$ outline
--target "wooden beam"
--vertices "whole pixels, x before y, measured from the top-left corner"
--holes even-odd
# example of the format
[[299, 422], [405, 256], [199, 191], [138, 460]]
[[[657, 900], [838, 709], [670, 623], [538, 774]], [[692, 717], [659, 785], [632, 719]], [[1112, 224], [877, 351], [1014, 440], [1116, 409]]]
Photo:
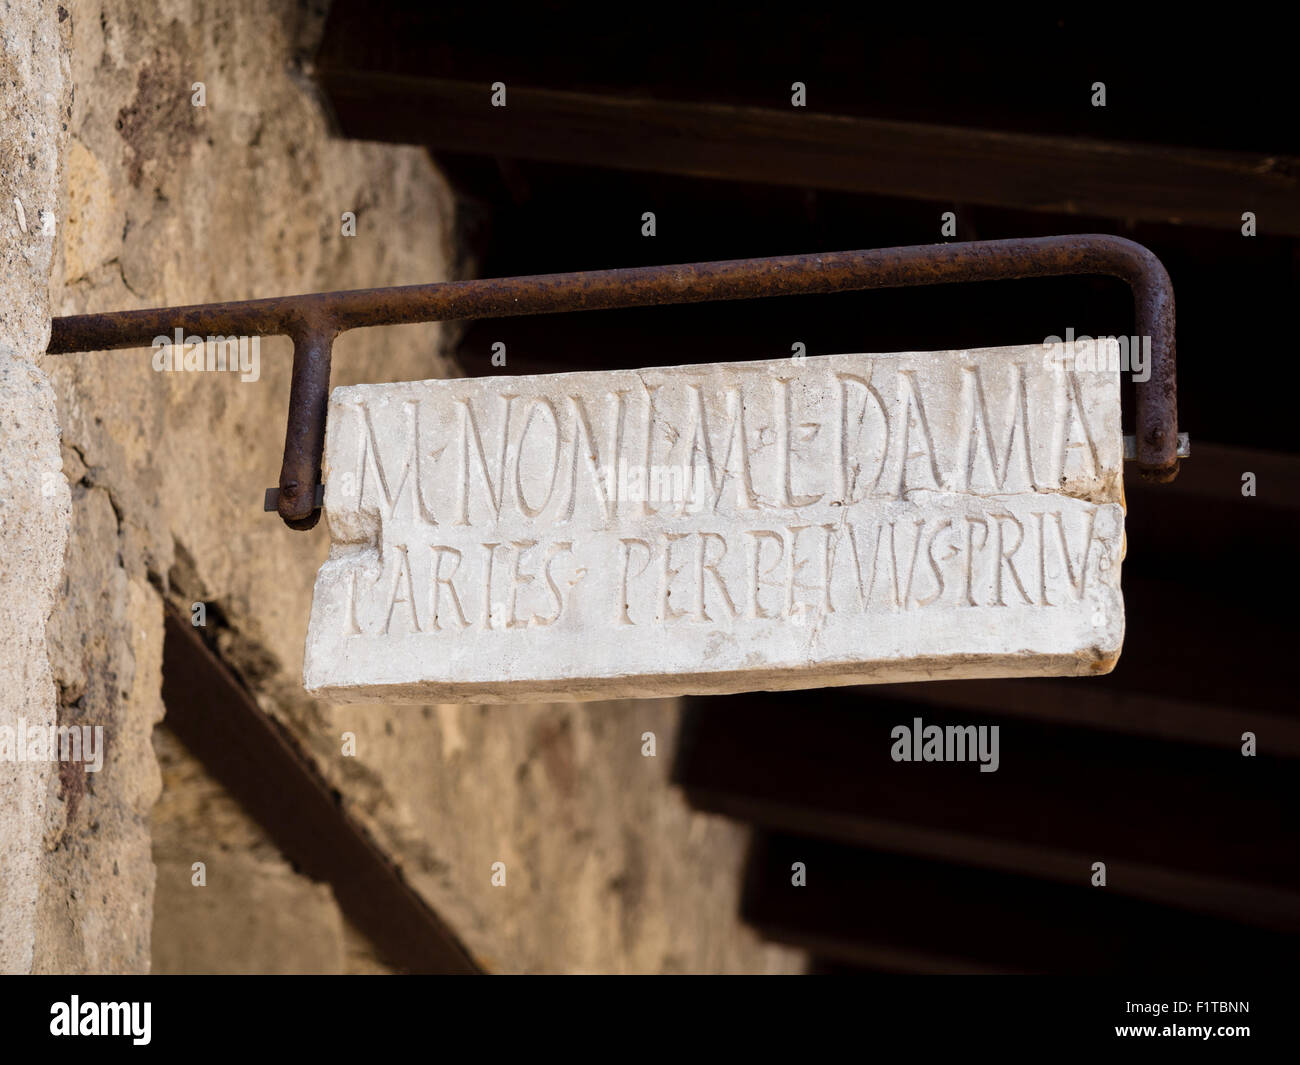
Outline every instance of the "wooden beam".
[[[914, 702], [918, 707], [939, 706], [961, 710], [1008, 714], [1178, 742], [1194, 742], [1224, 748], [1239, 740], [1244, 731], [1254, 731], [1267, 753], [1290, 758], [1300, 757], [1300, 721], [1279, 711], [1242, 706], [1184, 692], [1169, 695], [1130, 690], [1112, 681], [1114, 674], [1097, 678], [922, 682], [905, 685], [874, 686], [871, 695]], [[1195, 675], [1192, 655], [1185, 669]]]
[[414, 973], [477, 973], [482, 971], [453, 933], [404, 878], [401, 871], [343, 806], [341, 799], [283, 728], [262, 712], [235, 674], [208, 648], [192, 625], [169, 607], [166, 611], [162, 693], [166, 709], [165, 723], [269, 835], [285, 856], [309, 877], [330, 884], [342, 912], [373, 942], [380, 957], [398, 970]]
[[788, 110], [659, 100], [509, 85], [506, 107], [493, 107], [490, 84], [324, 65], [317, 75], [345, 136], [417, 144], [443, 150], [956, 203], [969, 203], [1059, 213], [1237, 229], [1244, 209], [1255, 211], [1262, 232], [1300, 236], [1300, 160], [1276, 156], [1018, 133]]
[[[956, 973], [1167, 974], [1213, 974], [1285, 971], [1300, 961], [1300, 939], [1205, 917], [1192, 916], [1120, 895], [1104, 887], [1052, 885], [1017, 877], [831, 844], [809, 838], [757, 835], [746, 868], [741, 917], [767, 937], [844, 963], [896, 971]], [[792, 885], [792, 864], [805, 865], [806, 887]]]
[[[1178, 479], [1166, 485], [1155, 485], [1133, 478], [1127, 486], [1130, 508], [1150, 506], [1156, 510], [1164, 500], [1188, 498], [1198, 503], [1233, 504], [1236, 512], [1231, 519], [1238, 525], [1252, 521], [1251, 510], [1261, 510], [1265, 513], [1256, 520], [1261, 524], [1273, 524], [1276, 518], [1284, 518], [1293, 531], [1300, 508], [1300, 455], [1221, 444], [1194, 438], [1192, 457], [1183, 463]], [[1175, 527], [1162, 523], [1169, 534], [1189, 544], [1201, 541], [1200, 530]], [[1242, 495], [1242, 475], [1247, 472], [1256, 474], [1255, 496]], [[1201, 511], [1202, 520], [1213, 519], [1218, 516]]]
[[[688, 701], [673, 777], [696, 808], [767, 828], [1066, 883], [1079, 883], [1096, 860], [1107, 862], [1110, 892], [1245, 922], [1300, 933], [1300, 854], [1291, 844], [1300, 826], [1291, 780], [1295, 764], [1276, 758], [1243, 758], [1235, 746], [1219, 750], [1095, 731], [872, 697], [871, 688], [821, 692], [813, 703], [802, 693], [765, 693]], [[891, 729], [920, 717], [926, 726], [998, 726], [1000, 762], [996, 772], [982, 773], [976, 764], [894, 762]]]

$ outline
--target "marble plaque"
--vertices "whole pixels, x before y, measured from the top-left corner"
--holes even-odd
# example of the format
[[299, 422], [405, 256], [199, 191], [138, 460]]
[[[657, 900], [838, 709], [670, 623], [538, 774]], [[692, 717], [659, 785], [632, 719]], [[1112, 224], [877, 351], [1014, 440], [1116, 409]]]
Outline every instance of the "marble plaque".
[[330, 400], [324, 480], [331, 551], [316, 580], [304, 668], [306, 689], [331, 701], [482, 702], [643, 697], [917, 680], [1105, 673], [1118, 658], [1125, 626], [1119, 575], [1124, 549], [1119, 373], [1105, 354], [1080, 370], [1061, 344], [961, 351], [855, 354], [621, 371], [443, 380], [335, 388]]

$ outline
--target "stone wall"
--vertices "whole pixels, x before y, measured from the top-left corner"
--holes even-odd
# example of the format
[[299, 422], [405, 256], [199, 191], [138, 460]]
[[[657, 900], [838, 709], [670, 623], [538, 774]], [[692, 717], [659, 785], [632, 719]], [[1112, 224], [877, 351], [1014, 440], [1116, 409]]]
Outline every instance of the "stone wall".
[[[149, 350], [43, 357], [47, 316], [437, 280], [458, 271], [452, 195], [422, 149], [334, 140], [310, 85], [308, 61], [324, 16], [314, 4], [164, 0], [65, 2], [4, 11], [5, 60], [21, 68], [16, 107], [4, 106], [5, 196], [30, 199], [24, 239], [4, 227], [5, 268], [2, 411], [0, 625], [0, 714], [105, 726], [109, 755], [98, 774], [0, 765], [0, 838], [6, 855], [0, 909], [27, 917], [28, 938], [2, 944], [5, 970], [125, 972], [162, 971], [383, 971], [340, 913], [327, 887], [303, 879], [159, 722], [163, 603], [205, 602], [218, 650], [317, 761], [346, 804], [485, 965], [496, 971], [791, 970], [798, 957], [762, 945], [735, 921], [744, 833], [727, 823], [691, 813], [666, 780], [679, 712], [672, 701], [532, 706], [329, 706], [304, 695], [300, 673], [312, 583], [328, 546], [324, 527], [297, 534], [261, 510], [262, 491], [278, 480], [292, 349], [284, 338], [262, 341], [259, 375], [154, 372]], [[335, 346], [336, 385], [453, 375], [447, 327], [420, 326], [347, 333]], [[63, 161], [53, 236], [33, 236], [33, 205], [55, 202]], [[655, 731], [659, 757], [641, 757], [641, 734]], [[492, 887], [491, 864], [507, 862], [507, 885]], [[193, 861], [206, 863], [206, 887], [191, 885]], [[356, 733], [356, 756], [341, 754], [343, 732]], [[356, 236], [342, 235], [341, 215], [356, 213]], [[56, 468], [60, 428], [64, 479], [39, 475]], [[9, 145], [32, 142], [32, 167]], [[65, 575], [53, 596], [66, 536]]]
[[[20, 728], [47, 728], [55, 722], [57, 699], [46, 648], [46, 624], [56, 597], [69, 524], [69, 491], [60, 469], [54, 393], [37, 364], [49, 338], [49, 280], [56, 239], [49, 226], [55, 219], [69, 96], [66, 28], [59, 24], [52, 4], [22, 5], [7, 3], [0, 14], [0, 380], [0, 727], [16, 737]], [[28, 972], [33, 966], [38, 905], [45, 855], [42, 827], [51, 796], [64, 789], [50, 762], [21, 760], [13, 750], [0, 764], [0, 973]]]

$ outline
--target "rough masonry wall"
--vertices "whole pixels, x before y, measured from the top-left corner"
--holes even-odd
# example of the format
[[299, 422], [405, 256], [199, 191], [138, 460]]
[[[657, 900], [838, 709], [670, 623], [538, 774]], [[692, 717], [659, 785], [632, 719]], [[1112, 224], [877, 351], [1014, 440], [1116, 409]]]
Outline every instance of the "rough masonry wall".
[[[674, 702], [541, 706], [328, 707], [304, 694], [300, 674], [312, 583], [328, 546], [324, 528], [297, 534], [260, 509], [263, 490], [277, 481], [291, 367], [288, 340], [265, 340], [256, 382], [228, 373], [155, 373], [149, 350], [44, 358], [56, 396], [72, 510], [67, 572], [48, 636], [62, 723], [103, 724], [110, 740], [104, 769], [51, 784], [44, 836], [34, 967], [40, 971], [202, 970], [364, 971], [378, 968], [339, 914], [329, 891], [298, 876], [165, 729], [158, 733], [163, 603], [205, 602], [220, 653], [248, 680], [264, 709], [286, 723], [361, 820], [484, 963], [498, 971], [750, 970], [794, 968], [797, 956], [762, 945], [735, 922], [743, 831], [691, 812], [666, 780], [678, 714]], [[324, 11], [285, 1], [65, 0], [64, 8], [40, 5], [46, 32], [68, 35], [72, 86], [64, 196], [57, 216], [54, 315], [437, 280], [453, 271], [452, 197], [421, 149], [332, 140], [299, 57], [310, 54]], [[335, 345], [335, 384], [448, 376], [436, 325], [348, 333]], [[42, 307], [12, 336], [42, 427], [34, 445], [4, 430], [2, 447], [51, 450], [55, 432], [28, 365], [45, 344]], [[37, 501], [26, 473], [33, 574], [50, 574], [62, 548], [57, 495]], [[29, 636], [28, 691], [40, 695], [39, 594], [14, 617], [2, 596], [0, 627]], [[31, 94], [35, 106], [59, 69], [52, 50]], [[658, 758], [641, 757], [641, 734], [656, 731]], [[507, 862], [507, 885], [491, 886], [492, 862]], [[205, 861], [207, 886], [191, 886], [192, 862]], [[356, 237], [342, 235], [342, 212], [356, 212]], [[356, 756], [341, 754], [343, 732], [356, 733]]]
[[[21, 728], [50, 727], [56, 719], [56, 692], [46, 651], [46, 625], [55, 600], [67, 536], [69, 493], [61, 474], [54, 392], [36, 364], [49, 339], [49, 278], [56, 237], [49, 227], [55, 216], [69, 96], [68, 66], [63, 35], [54, 4], [0, 0], [0, 726], [16, 739]], [[59, 790], [60, 780], [49, 762], [25, 760], [19, 750], [0, 761], [0, 973], [28, 973], [35, 957], [37, 908], [44, 852], [44, 820], [50, 794]]]

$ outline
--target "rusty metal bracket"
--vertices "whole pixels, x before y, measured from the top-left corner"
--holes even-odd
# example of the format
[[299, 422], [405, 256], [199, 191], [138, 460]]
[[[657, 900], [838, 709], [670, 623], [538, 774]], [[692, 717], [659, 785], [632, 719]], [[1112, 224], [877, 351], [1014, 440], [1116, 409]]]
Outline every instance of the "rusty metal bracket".
[[1179, 467], [1176, 385], [1175, 304], [1171, 282], [1160, 260], [1144, 246], [1118, 236], [1093, 234], [903, 247], [689, 264], [441, 283], [55, 318], [47, 353], [60, 354], [146, 346], [179, 327], [187, 334], [286, 335], [294, 341], [294, 358], [283, 463], [275, 509], [291, 529], [311, 529], [320, 518], [319, 484], [325, 433], [332, 342], [339, 333], [361, 327], [569, 312], [1065, 275], [1104, 275], [1123, 280], [1132, 288], [1136, 334], [1152, 338], [1150, 379], [1137, 384], [1136, 461], [1145, 479], [1172, 482]]

